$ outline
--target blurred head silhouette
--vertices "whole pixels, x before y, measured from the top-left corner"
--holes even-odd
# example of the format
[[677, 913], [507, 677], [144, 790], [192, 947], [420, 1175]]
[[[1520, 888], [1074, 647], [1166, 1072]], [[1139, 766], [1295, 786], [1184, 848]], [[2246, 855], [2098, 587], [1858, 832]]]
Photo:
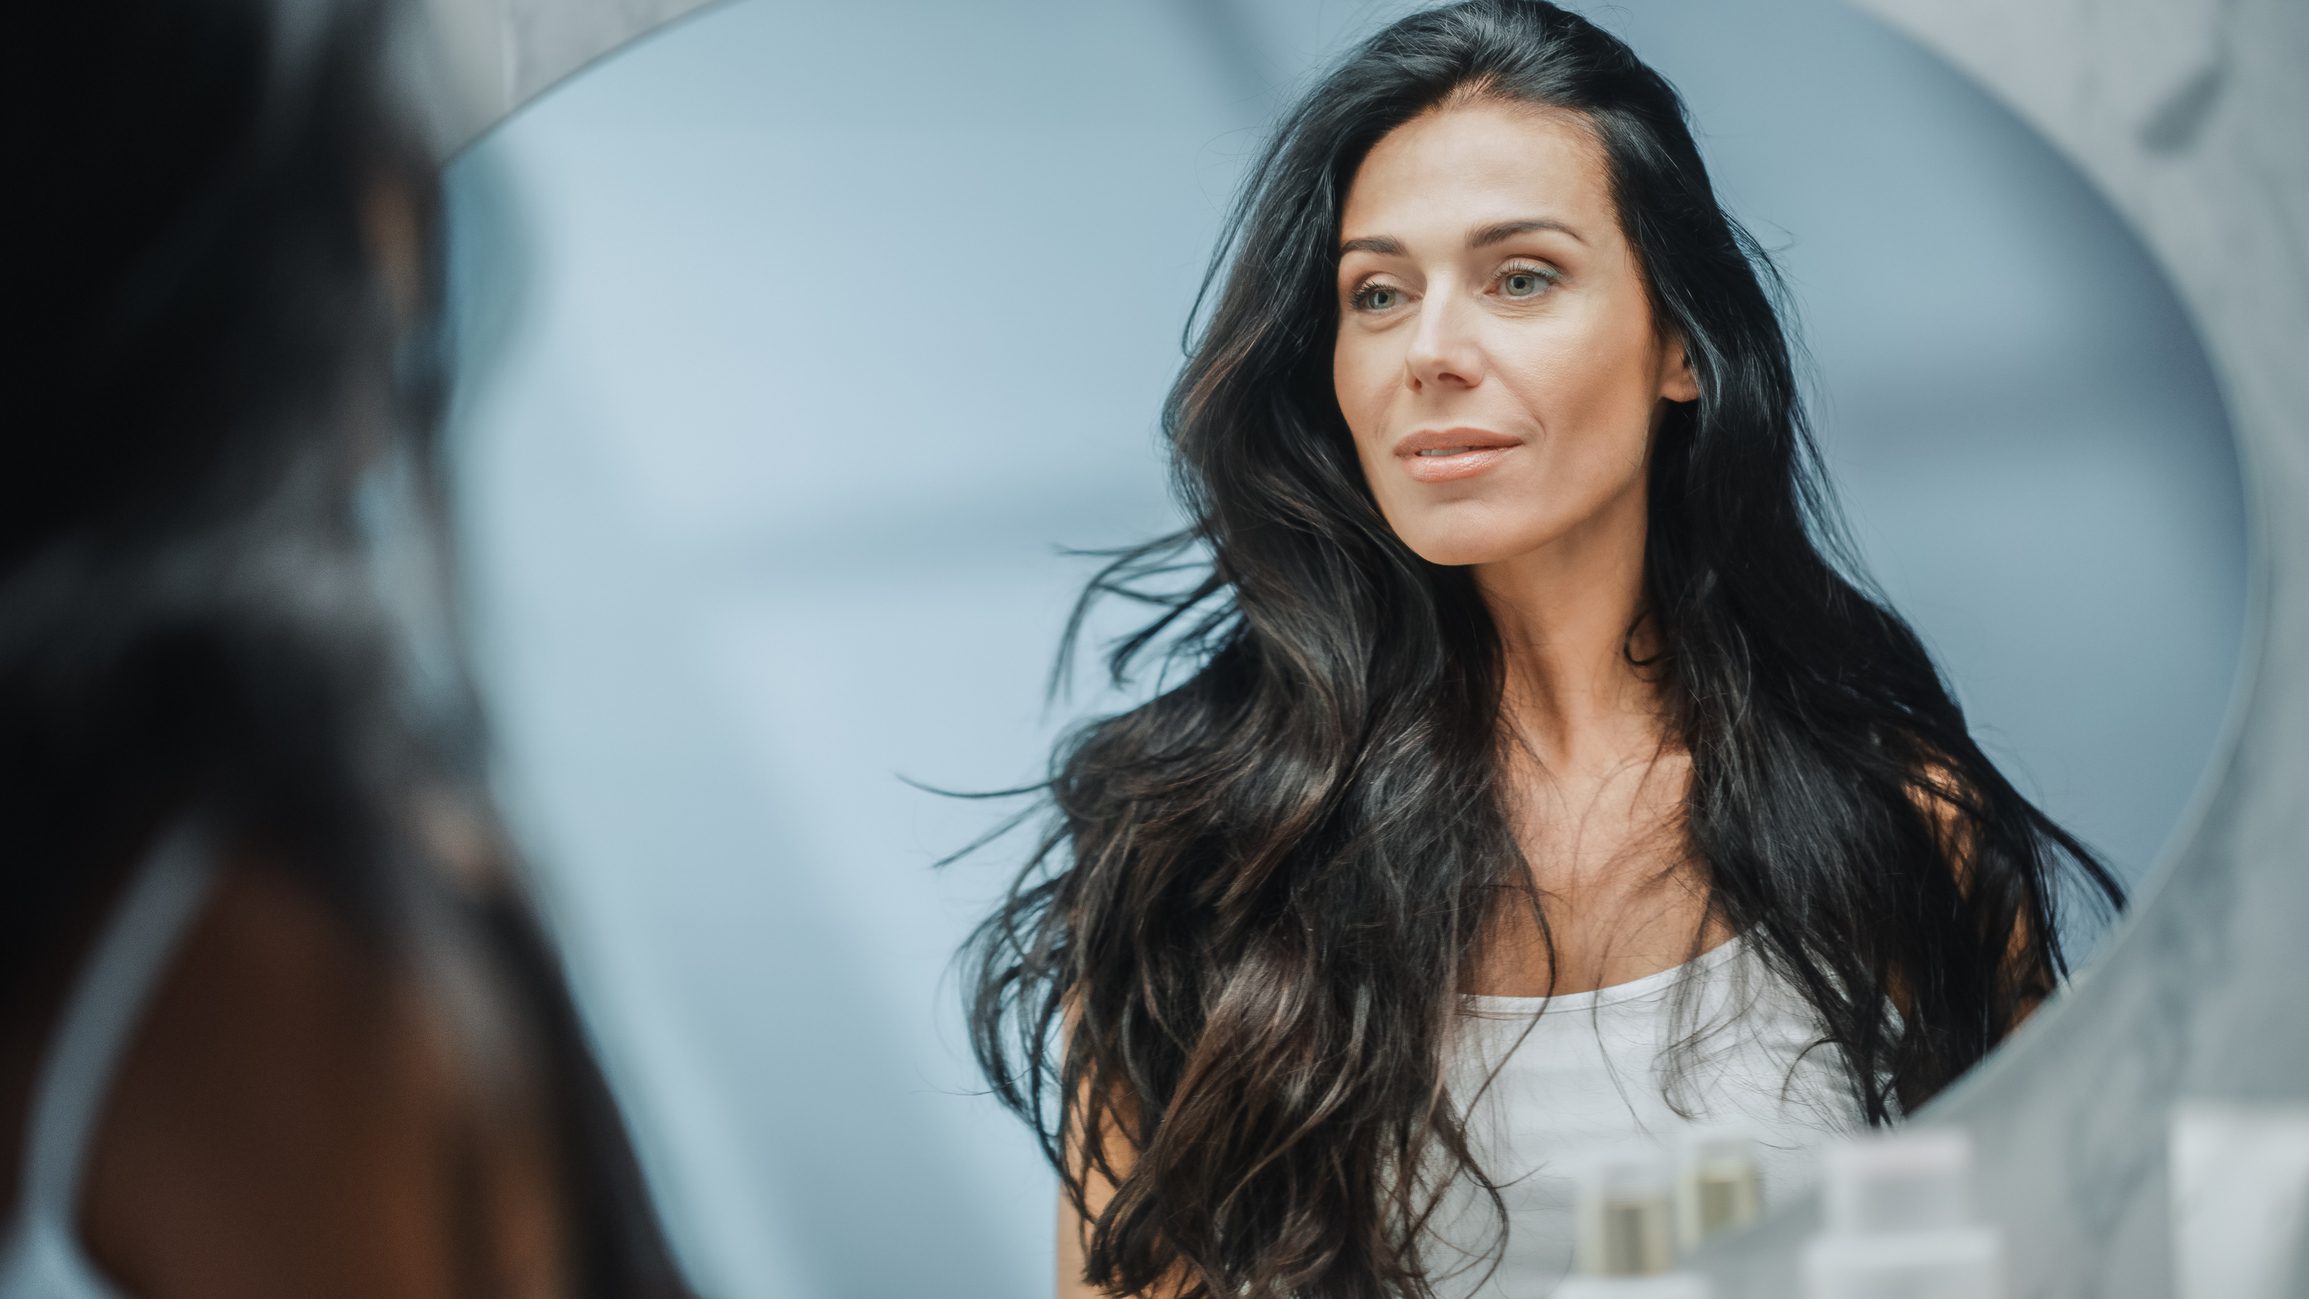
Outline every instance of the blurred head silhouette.
[[371, 469], [406, 461], [428, 479], [440, 387], [435, 160], [394, 95], [381, 53], [398, 34], [391, 6], [363, 0], [308, 4], [223, 2], [51, 6], [32, 17], [12, 56], [39, 64], [15, 77], [21, 255], [7, 264], [8, 299], [22, 324], [19, 380], [11, 385], [13, 465], [0, 481], [0, 720], [9, 738], [1, 805], [17, 832], [41, 829], [42, 884], [61, 886], [68, 862], [117, 854], [141, 824], [189, 798], [295, 838], [301, 852], [339, 857], [376, 837], [368, 798], [392, 760], [374, 738], [391, 729], [392, 639], [371, 575], [359, 486]]
[[0, 1070], [0, 1159], [19, 1160], [37, 1061], [110, 907], [171, 827], [195, 823], [222, 872], [108, 1091], [77, 1232], [132, 1293], [137, 1277], [168, 1276], [172, 1293], [681, 1293], [624, 1135], [482, 786], [478, 718], [449, 624], [436, 432], [447, 384], [437, 152], [409, 94], [428, 47], [414, 14], [391, 0], [130, 0], [36, 6], [13, 21], [5, 86], [17, 237], [3, 274], [19, 341], [8, 391], [9, 466], [0, 476], [0, 828], [9, 844], [0, 890]]

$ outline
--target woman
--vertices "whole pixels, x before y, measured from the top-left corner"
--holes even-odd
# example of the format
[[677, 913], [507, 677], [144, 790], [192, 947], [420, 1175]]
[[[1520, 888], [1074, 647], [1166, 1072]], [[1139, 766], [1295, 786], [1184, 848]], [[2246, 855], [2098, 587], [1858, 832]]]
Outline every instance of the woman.
[[483, 794], [470, 703], [450, 645], [392, 617], [394, 605], [438, 617], [433, 426], [441, 405], [441, 252], [434, 158], [383, 62], [413, 47], [403, 14], [379, 1], [36, 5], [14, 23], [9, 87], [19, 255], [9, 259], [7, 302], [23, 322], [9, 396], [12, 459], [0, 482], [0, 821], [10, 837], [0, 931], [0, 1294], [12, 1299], [118, 1296], [614, 1296], [684, 1294], [618, 1120]]
[[1762, 1133], [1783, 1182], [1805, 1144], [1908, 1112], [1988, 1053], [2061, 977], [2064, 874], [2113, 907], [2119, 888], [2095, 855], [2023, 798], [1981, 752], [1922, 645], [1837, 544], [1760, 251], [1717, 204], [1674, 90], [1610, 35], [1548, 3], [1476, 0], [1407, 17], [1360, 46], [1285, 117], [1255, 167], [1212, 272], [1220, 292], [1164, 410], [1190, 527], [1121, 555], [1090, 587], [1159, 601], [1163, 613], [1113, 654], [1117, 679], [1164, 643], [1186, 678], [1142, 706], [1075, 731], [1053, 762], [1054, 830], [973, 945], [975, 1047], [1001, 1098], [1034, 1123], [1061, 1177], [1061, 1295], [1334, 1296], [1543, 1293], [1568, 1266], [1562, 1166], [1609, 1139], [1727, 1117]]

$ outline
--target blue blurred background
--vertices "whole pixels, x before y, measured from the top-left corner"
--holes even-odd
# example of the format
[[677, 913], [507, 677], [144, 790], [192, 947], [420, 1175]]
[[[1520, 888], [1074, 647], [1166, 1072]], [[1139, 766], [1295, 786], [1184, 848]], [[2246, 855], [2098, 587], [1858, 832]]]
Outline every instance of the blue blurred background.
[[[975, 1091], [949, 959], [1017, 861], [1016, 840], [937, 872], [932, 867], [1013, 807], [935, 797], [901, 780], [980, 790], [1038, 780], [1060, 727], [1122, 700], [1091, 679], [1055, 708], [1041, 699], [1059, 629], [1089, 565], [1056, 549], [1133, 541], [1173, 524], [1154, 418], [1223, 209], [1272, 114], [1348, 43], [1414, 6], [1289, 0], [786, 4], [740, 0], [680, 22], [552, 91], [463, 155], [449, 173], [468, 378], [455, 432], [479, 665], [500, 733], [508, 810], [542, 866], [547, 899], [680, 1248], [713, 1295], [1018, 1297], [1049, 1291], [1052, 1184], [1024, 1130]], [[1872, 568], [1939, 655], [1986, 746], [2029, 793], [2138, 881], [2176, 834], [2222, 737], [2246, 615], [2247, 540], [2238, 470], [2210, 367], [2164, 277], [2086, 182], [2013, 117], [1903, 37], [1829, 0], [1653, 0], [1583, 7], [1685, 91], [1721, 193], [1790, 276], [1823, 445]]]

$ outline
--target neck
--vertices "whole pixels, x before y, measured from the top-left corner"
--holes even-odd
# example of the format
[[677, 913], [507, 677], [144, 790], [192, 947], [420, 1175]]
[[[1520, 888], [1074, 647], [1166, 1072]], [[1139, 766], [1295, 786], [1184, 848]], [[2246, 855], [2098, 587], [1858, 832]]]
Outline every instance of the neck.
[[1538, 549], [1475, 569], [1474, 577], [1501, 635], [1504, 654], [1503, 713], [1516, 734], [1550, 770], [1567, 771], [1615, 761], [1657, 742], [1663, 710], [1660, 689], [1627, 660], [1626, 654], [1648, 659], [1658, 648], [1657, 621], [1646, 619], [1631, 642], [1626, 633], [1643, 606], [1646, 501], [1640, 478], [1637, 486], [1572, 531]]

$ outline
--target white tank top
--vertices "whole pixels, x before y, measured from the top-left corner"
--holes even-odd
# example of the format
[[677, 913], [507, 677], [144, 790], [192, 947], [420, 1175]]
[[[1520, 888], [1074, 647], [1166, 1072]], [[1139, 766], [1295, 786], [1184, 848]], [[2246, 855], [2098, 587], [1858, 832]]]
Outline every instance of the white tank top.
[[[1738, 1125], [1757, 1138], [1767, 1206], [1811, 1181], [1814, 1147], [1865, 1128], [1864, 1110], [1833, 1047], [1822, 1046], [1818, 1016], [1791, 986], [1770, 974], [1746, 942], [1737, 937], [1685, 965], [1625, 984], [1553, 997], [1463, 996], [1458, 1047], [1447, 1078], [1452, 1097], [1469, 1110], [1470, 1136], [1480, 1163], [1506, 1203], [1506, 1236], [1497, 1271], [1479, 1286], [1499, 1224], [1487, 1195], [1469, 1181], [1454, 1183], [1435, 1222], [1429, 1274], [1445, 1299], [1528, 1299], [1551, 1292], [1572, 1262], [1574, 1169], [1587, 1157], [1648, 1137], [1666, 1141], [1690, 1126]], [[1688, 981], [1688, 1009], [1677, 1006], [1678, 986]], [[1696, 1041], [1682, 1052], [1668, 1049], [1696, 1033]]]

